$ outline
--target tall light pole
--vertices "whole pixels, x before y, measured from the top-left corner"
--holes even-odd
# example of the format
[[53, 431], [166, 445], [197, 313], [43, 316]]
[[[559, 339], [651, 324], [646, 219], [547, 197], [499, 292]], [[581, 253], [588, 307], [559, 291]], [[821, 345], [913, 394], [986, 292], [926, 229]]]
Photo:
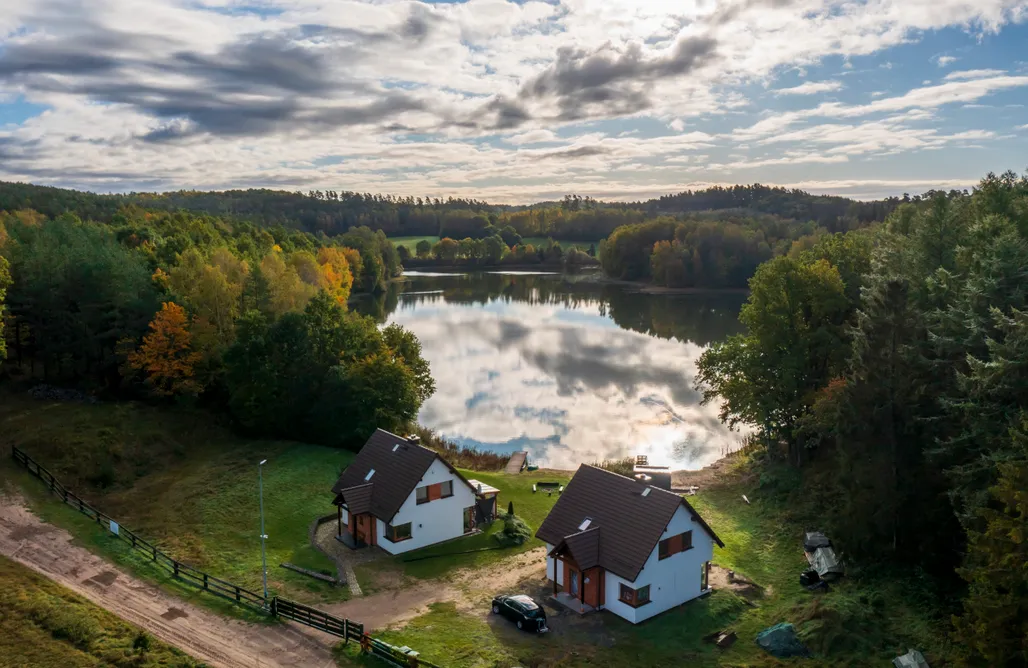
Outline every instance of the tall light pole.
[[266, 552], [265, 545], [267, 537], [265, 530], [263, 503], [262, 466], [268, 461], [265, 459], [260, 461], [258, 466], [259, 476], [259, 489], [260, 509], [261, 531], [262, 564], [263, 586], [263, 591], [265, 602], [268, 598]]

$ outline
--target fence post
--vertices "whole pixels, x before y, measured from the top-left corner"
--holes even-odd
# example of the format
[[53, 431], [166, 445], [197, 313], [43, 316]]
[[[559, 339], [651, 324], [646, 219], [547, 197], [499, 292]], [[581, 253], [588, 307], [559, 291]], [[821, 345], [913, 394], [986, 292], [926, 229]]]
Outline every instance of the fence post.
[[205, 571], [203, 574], [203, 585], [205, 590], [209, 589], [208, 588], [208, 575]]
[[155, 563], [157, 560], [157, 551], [155, 546], [151, 546], [152, 552], [152, 559]]
[[344, 645], [348, 645], [349, 639], [349, 622], [348, 618], [344, 618], [344, 635], [343, 633], [344, 641]]
[[179, 562], [173, 560], [173, 567], [174, 577], [177, 578], [179, 577]]

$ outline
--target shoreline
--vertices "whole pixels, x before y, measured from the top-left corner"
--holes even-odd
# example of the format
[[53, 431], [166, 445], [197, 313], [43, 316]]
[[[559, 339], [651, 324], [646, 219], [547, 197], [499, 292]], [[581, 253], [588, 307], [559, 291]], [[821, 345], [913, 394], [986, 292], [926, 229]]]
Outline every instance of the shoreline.
[[[686, 469], [672, 470], [672, 491], [679, 490], [692, 486], [700, 488], [709, 487], [717, 483], [728, 470], [733, 459], [737, 457], [743, 450], [736, 450], [699, 469], [691, 470]], [[568, 477], [573, 476], [576, 470], [555, 468], [540, 468], [535, 472], [549, 473]]]
[[510, 264], [506, 265], [433, 265], [404, 267], [404, 273], [392, 280], [403, 280], [407, 271], [429, 273], [434, 272], [458, 274], [469, 274], [481, 272], [495, 272], [512, 271], [579, 276], [585, 279], [581, 282], [624, 287], [628, 291], [636, 294], [659, 295], [721, 294], [732, 295], [749, 295], [749, 288], [668, 287], [645, 282], [612, 278], [603, 274], [599, 265], [587, 265], [569, 270], [561, 265], [531, 264]]

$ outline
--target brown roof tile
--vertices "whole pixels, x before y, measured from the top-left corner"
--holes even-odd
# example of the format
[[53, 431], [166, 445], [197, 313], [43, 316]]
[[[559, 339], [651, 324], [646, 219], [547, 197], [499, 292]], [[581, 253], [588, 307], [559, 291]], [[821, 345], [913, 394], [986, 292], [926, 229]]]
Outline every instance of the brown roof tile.
[[[723, 547], [723, 543], [688, 503], [681, 496], [593, 466], [582, 464], [536, 533], [537, 537], [555, 546], [565, 543], [581, 568], [588, 568], [579, 559], [591, 559], [595, 545], [595, 563], [629, 581], [635, 581], [678, 507], [683, 504], [696, 521]], [[587, 527], [581, 527], [586, 518], [591, 519]], [[641, 496], [644, 489], [651, 489], [647, 496]]]
[[[409, 442], [406, 438], [378, 429], [369, 439], [333, 487], [331, 492], [342, 496], [352, 513], [368, 512], [386, 522], [390, 522], [403, 503], [416, 487], [437, 457], [461, 480], [468, 484], [465, 478], [435, 452], [420, 445]], [[364, 510], [354, 510], [349, 494], [357, 493], [357, 501]], [[375, 472], [369, 481], [364, 479], [373, 468]], [[359, 490], [365, 487], [371, 488], [368, 493]]]

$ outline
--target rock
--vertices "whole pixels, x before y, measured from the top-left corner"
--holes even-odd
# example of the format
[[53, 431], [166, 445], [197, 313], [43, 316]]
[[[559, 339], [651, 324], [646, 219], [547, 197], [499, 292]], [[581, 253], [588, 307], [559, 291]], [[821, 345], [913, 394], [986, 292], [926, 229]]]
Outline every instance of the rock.
[[40, 400], [63, 402], [73, 402], [93, 404], [98, 403], [95, 397], [76, 390], [60, 388], [44, 384], [34, 386], [27, 392], [32, 398]]
[[930, 668], [922, 653], [917, 650], [909, 649], [907, 654], [897, 657], [893, 659], [893, 664], [895, 668]]
[[809, 649], [797, 638], [794, 626], [790, 623], [780, 623], [764, 630], [756, 635], [756, 644], [772, 655], [779, 658], [785, 658], [797, 656], [802, 657], [810, 656]]

